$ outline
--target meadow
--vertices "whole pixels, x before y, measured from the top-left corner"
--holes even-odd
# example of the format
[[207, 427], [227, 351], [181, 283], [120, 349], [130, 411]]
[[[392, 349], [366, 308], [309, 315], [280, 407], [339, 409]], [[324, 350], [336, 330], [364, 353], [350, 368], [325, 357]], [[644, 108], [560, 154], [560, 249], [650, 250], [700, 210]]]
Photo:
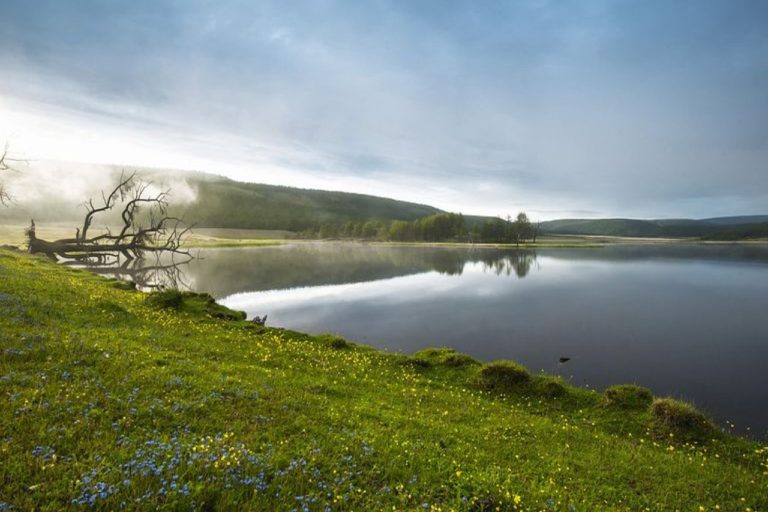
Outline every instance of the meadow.
[[259, 326], [199, 295], [171, 291], [144, 295], [123, 282], [106, 279], [16, 251], [0, 251], [0, 510], [125, 509], [196, 510], [332, 510], [705, 511], [754, 512], [768, 509], [768, 446], [723, 432], [687, 404], [656, 397], [636, 386], [617, 386], [603, 392], [576, 388], [547, 375], [534, 375], [511, 361], [484, 364], [449, 349], [433, 349], [410, 355], [381, 352], [331, 334], [318, 336]]

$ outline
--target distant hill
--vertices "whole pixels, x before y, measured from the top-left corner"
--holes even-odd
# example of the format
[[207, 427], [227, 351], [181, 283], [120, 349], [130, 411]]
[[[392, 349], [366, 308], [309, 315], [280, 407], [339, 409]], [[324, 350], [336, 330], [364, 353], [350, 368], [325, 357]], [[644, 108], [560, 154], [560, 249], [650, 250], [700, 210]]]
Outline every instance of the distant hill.
[[727, 225], [746, 225], [768, 223], [768, 215], [752, 215], [750, 216], [739, 216], [721, 217], [702, 219], [702, 222], [707, 222], [712, 224]]
[[730, 240], [768, 237], [768, 215], [722, 217], [706, 219], [656, 219], [646, 220], [617, 218], [609, 219], [562, 219], [543, 222], [540, 227], [544, 233], [557, 234], [614, 236], [633, 237], [665, 237], [698, 238]]
[[185, 180], [196, 193], [195, 199], [176, 208], [185, 219], [201, 227], [301, 230], [319, 223], [330, 222], [337, 223], [365, 220], [413, 220], [442, 211], [430, 206], [363, 194], [306, 189], [240, 182], [221, 177], [203, 177], [199, 175], [192, 175]]

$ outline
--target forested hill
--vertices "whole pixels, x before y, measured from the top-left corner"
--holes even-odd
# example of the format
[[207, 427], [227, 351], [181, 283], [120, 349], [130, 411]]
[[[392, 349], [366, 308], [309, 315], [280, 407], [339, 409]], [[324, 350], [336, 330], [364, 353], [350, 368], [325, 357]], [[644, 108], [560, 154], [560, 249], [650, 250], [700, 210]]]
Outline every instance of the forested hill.
[[690, 237], [718, 239], [768, 238], [768, 215], [752, 215], [754, 216], [723, 217], [704, 219], [656, 219], [646, 220], [613, 218], [615, 219], [562, 219], [544, 222], [540, 225], [542, 232], [556, 234], [593, 235], [636, 237]]
[[326, 222], [337, 223], [374, 219], [383, 221], [400, 220], [410, 221], [442, 212], [435, 207], [369, 195], [238, 182], [222, 177], [203, 177], [199, 175], [191, 175], [185, 179], [196, 192], [195, 200], [179, 206], [177, 211], [186, 219], [201, 227], [270, 229], [298, 231]]

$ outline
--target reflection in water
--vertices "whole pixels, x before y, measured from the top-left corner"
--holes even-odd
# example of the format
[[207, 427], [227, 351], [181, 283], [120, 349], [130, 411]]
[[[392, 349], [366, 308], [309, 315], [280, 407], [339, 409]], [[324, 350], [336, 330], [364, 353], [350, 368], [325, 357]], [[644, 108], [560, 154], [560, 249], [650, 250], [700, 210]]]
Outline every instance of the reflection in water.
[[185, 269], [191, 260], [187, 259], [181, 262], [175, 261], [171, 258], [163, 258], [159, 257], [151, 260], [145, 259], [134, 259], [115, 264], [84, 264], [80, 262], [63, 262], [62, 265], [78, 268], [87, 268], [90, 272], [110, 278], [118, 279], [135, 283], [137, 289], [144, 291], [151, 291], [167, 289], [192, 289], [186, 279]]
[[[514, 358], [535, 371], [557, 372], [577, 385], [599, 387], [630, 381], [652, 388], [659, 395], [683, 396], [720, 420], [732, 420], [743, 433], [746, 424], [761, 434], [768, 432], [768, 378], [763, 366], [768, 359], [768, 292], [768, 246], [720, 246], [676, 245], [614, 246], [597, 249], [559, 249], [524, 251], [471, 248], [391, 247], [372, 244], [307, 244], [263, 248], [206, 250], [183, 270], [190, 287], [211, 293], [228, 306], [261, 316], [269, 314], [270, 324], [310, 332], [335, 332], [359, 342], [408, 353], [430, 346], [450, 346], [483, 360]], [[558, 364], [562, 357], [572, 358], [565, 364]]]
[[432, 272], [450, 276], [460, 276], [468, 263], [481, 263], [490, 272], [525, 277], [537, 257], [534, 251], [507, 251], [488, 249], [420, 247], [346, 243], [302, 243], [289, 245], [244, 249], [213, 249], [201, 251], [202, 259], [191, 262], [185, 273], [191, 286], [197, 290], [203, 290], [216, 297], [223, 297], [244, 291], [260, 291], [335, 284], [344, 284], [386, 279], [401, 276]]

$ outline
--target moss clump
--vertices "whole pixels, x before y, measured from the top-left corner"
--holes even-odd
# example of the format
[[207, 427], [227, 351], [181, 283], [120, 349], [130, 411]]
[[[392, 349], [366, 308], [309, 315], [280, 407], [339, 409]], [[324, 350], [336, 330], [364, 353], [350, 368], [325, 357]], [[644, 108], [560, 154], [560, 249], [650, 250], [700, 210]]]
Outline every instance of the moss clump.
[[540, 393], [549, 398], [555, 398], [560, 397], [566, 394], [567, 390], [564, 384], [558, 380], [553, 378], [544, 378], [537, 384], [537, 388], [540, 392]]
[[501, 360], [484, 365], [481, 370], [478, 380], [478, 384], [485, 389], [496, 390], [510, 390], [528, 382], [532, 379], [528, 370], [521, 365], [513, 361]]
[[706, 441], [714, 434], [715, 428], [711, 422], [706, 416], [691, 405], [681, 401], [669, 398], [661, 398], [653, 401], [650, 408], [656, 434], [665, 437], [672, 435], [684, 440]]
[[169, 309], [180, 310], [184, 300], [183, 293], [178, 290], [163, 290], [165, 291], [154, 292], [147, 295], [146, 300], [146, 304], [157, 309]]
[[321, 341], [330, 347], [336, 350], [341, 350], [351, 348], [353, 345], [343, 338], [337, 335], [331, 334], [326, 334], [318, 336]]
[[113, 288], [130, 291], [136, 290], [136, 283], [132, 281], [120, 280], [113, 280], [110, 284]]
[[624, 384], [612, 386], [606, 389], [604, 394], [607, 405], [614, 407], [632, 409], [642, 409], [651, 404], [653, 400], [653, 394], [649, 389], [636, 385]]
[[449, 355], [444, 358], [443, 363], [447, 366], [460, 367], [480, 364], [477, 360], [468, 355], [461, 353], [455, 353]]
[[432, 368], [433, 364], [429, 360], [419, 357], [409, 357], [405, 356], [400, 362], [403, 366], [410, 366], [417, 369], [423, 369]]
[[182, 292], [178, 290], [166, 290], [158, 292], [154, 292], [147, 295], [146, 300], [147, 305], [159, 309], [170, 309], [189, 313], [194, 315], [203, 316], [226, 320], [239, 321], [245, 320], [247, 316], [245, 312], [230, 309], [217, 303], [213, 297], [208, 294], [204, 293]]
[[465, 354], [457, 352], [455, 349], [443, 347], [441, 348], [428, 348], [418, 352], [413, 355], [413, 359], [420, 359], [426, 361], [432, 365], [436, 366], [443, 365], [441, 366], [462, 367], [481, 364], [477, 360]]

